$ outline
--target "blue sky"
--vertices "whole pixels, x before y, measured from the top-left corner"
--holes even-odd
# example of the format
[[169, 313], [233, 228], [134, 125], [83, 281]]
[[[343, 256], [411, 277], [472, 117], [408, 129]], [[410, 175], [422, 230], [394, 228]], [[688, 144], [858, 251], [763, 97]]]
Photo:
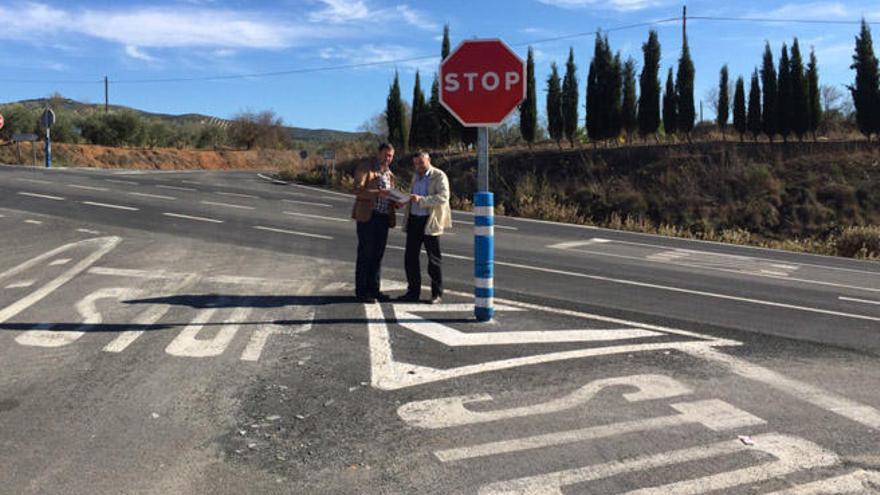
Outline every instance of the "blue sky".
[[[280, 0], [269, 1], [205, 0], [2, 1], [0, 9], [0, 102], [42, 97], [57, 91], [68, 97], [96, 103], [103, 102], [103, 76], [110, 76], [110, 102], [155, 112], [178, 114], [196, 112], [227, 118], [243, 110], [275, 110], [287, 124], [302, 127], [353, 130], [382, 110], [395, 69], [400, 71], [403, 94], [410, 99], [415, 70], [420, 69], [426, 88], [438, 66], [442, 24], [449, 23], [453, 46], [466, 37], [501, 37], [524, 57], [530, 43], [535, 51], [540, 101], [551, 61], [563, 66], [570, 46], [574, 47], [582, 91], [594, 43], [591, 35], [556, 41], [542, 40], [679, 16], [682, 3], [664, 0]], [[819, 59], [821, 83], [841, 87], [854, 79], [849, 68], [857, 25], [765, 22], [747, 23], [692, 20], [687, 24], [696, 71], [696, 96], [698, 100], [717, 82], [719, 68], [727, 62], [732, 77], [747, 76], [760, 61], [764, 40], [769, 41], [777, 58], [782, 44], [797, 36], [805, 53], [813, 46]], [[880, 20], [880, 3], [862, 0], [801, 2], [756, 0], [724, 1], [689, 1], [688, 15], [843, 21]], [[641, 27], [610, 33], [611, 47], [641, 63], [641, 46], [650, 28]], [[664, 81], [667, 67], [675, 63], [681, 49], [680, 22], [657, 25], [662, 47]], [[387, 61], [394, 63], [265, 77], [175, 82], [136, 82], [146, 80], [211, 77], [335, 67]], [[437, 58], [402, 61], [424, 56]]]

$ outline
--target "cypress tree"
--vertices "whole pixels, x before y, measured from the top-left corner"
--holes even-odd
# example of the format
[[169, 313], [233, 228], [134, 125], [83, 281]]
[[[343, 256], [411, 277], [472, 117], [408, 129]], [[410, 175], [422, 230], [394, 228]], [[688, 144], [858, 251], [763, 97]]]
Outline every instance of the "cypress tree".
[[740, 76], [736, 81], [733, 105], [733, 126], [738, 133], [742, 142], [744, 139], [744, 135], [748, 129], [747, 122], [746, 106], [744, 84], [744, 79]]
[[[608, 114], [608, 120], [609, 124], [605, 138], [615, 140], [620, 136], [623, 125], [622, 105], [623, 75], [619, 51], [614, 57], [607, 73], [608, 83], [608, 93], [605, 100]], [[610, 45], [606, 37], [606, 48], [610, 50]]]
[[439, 97], [439, 79], [435, 73], [431, 89], [431, 95], [429, 103], [430, 124], [431, 128], [430, 137], [430, 142], [434, 149], [440, 149], [448, 147], [449, 143], [449, 132], [448, 123], [444, 117], [445, 109], [440, 102]]
[[529, 46], [527, 61], [527, 85], [526, 96], [524, 100], [520, 105], [520, 129], [522, 137], [528, 144], [530, 149], [535, 140], [537, 124], [537, 107], [535, 81], [533, 49]]
[[622, 117], [623, 129], [625, 132], [628, 143], [638, 128], [638, 120], [636, 104], [636, 76], [635, 61], [630, 58], [625, 62], [623, 70], [623, 84]]
[[778, 109], [778, 117], [777, 124], [779, 133], [785, 142], [787, 142], [788, 137], [792, 130], [793, 116], [793, 93], [790, 60], [788, 54], [787, 44], [783, 43], [779, 64], [777, 86], [778, 95], [777, 99]]
[[[447, 130], [445, 138], [446, 140], [445, 146], [460, 142], [463, 134], [464, 128], [460, 122], [447, 110], [441, 104], [440, 111]], [[443, 30], [443, 35], [441, 45], [441, 61], [447, 58], [451, 50], [449, 30], [449, 25], [445, 24]]]
[[411, 120], [409, 136], [409, 144], [413, 149], [417, 149], [430, 146], [427, 119], [431, 118], [429, 117], [424, 94], [421, 88], [420, 77], [419, 71], [416, 71], [413, 95]]
[[[757, 140], [758, 136], [764, 129], [764, 121], [762, 120], [761, 95], [761, 89], [759, 83], [759, 77], [757, 69], [753, 73], [751, 78], [748, 103], [747, 127], [752, 134], [753, 140]], [[766, 94], [765, 99], [766, 102]]]
[[604, 54], [604, 41], [601, 35], [597, 35], [595, 39], [594, 51], [594, 55], [590, 65], [587, 84], [586, 105], [586, 124], [588, 136], [594, 144], [603, 139], [605, 125], [603, 121], [603, 113], [601, 109], [602, 99], [602, 89], [600, 85], [600, 76], [602, 61]]
[[772, 54], [769, 43], [766, 43], [761, 72], [761, 83], [763, 90], [762, 125], [762, 130], [771, 142], [773, 141], [778, 129], [777, 124], [778, 119], [777, 100], [777, 77]]
[[659, 77], [661, 50], [657, 32], [653, 30], [649, 33], [648, 41], [642, 45], [644, 63], [640, 77], [640, 92], [638, 106], [639, 133], [643, 138], [651, 134], [655, 134], [659, 128], [660, 122], [660, 99], [661, 87]]
[[548, 123], [548, 132], [550, 136], [557, 144], [561, 149], [561, 141], [564, 135], [563, 99], [560, 80], [556, 63], [551, 63], [551, 73], [547, 80], [547, 87], [546, 108]]
[[808, 89], [806, 77], [804, 71], [804, 66], [797, 38], [795, 38], [792, 45], [791, 54], [790, 69], [792, 92], [792, 101], [793, 105], [792, 112], [792, 130], [801, 142], [803, 137], [810, 129], [810, 111]]
[[812, 133], [814, 141], [816, 140], [816, 133], [822, 120], [822, 109], [820, 99], [820, 91], [818, 70], [815, 52], [811, 49], [810, 60], [807, 71], [808, 104], [809, 108], [809, 131]]
[[667, 136], [673, 136], [677, 131], [677, 110], [676, 99], [673, 76], [673, 70], [670, 66], [667, 78], [665, 93], [663, 99], [663, 110], [662, 108], [664, 131]]
[[388, 138], [390, 143], [399, 150], [406, 151], [406, 145], [405, 112], [401, 97], [398, 74], [396, 70], [393, 83], [389, 91], [386, 104], [386, 122], [388, 130]]
[[850, 67], [856, 71], [854, 84], [849, 86], [856, 112], [856, 120], [859, 130], [870, 140], [872, 134], [880, 132], [880, 69], [878, 69], [878, 60], [874, 54], [872, 38], [868, 24], [863, 17], [860, 34], [856, 38], [855, 52], [853, 56], [853, 63]]
[[562, 110], [563, 132], [564, 136], [568, 139], [572, 147], [574, 147], [577, 134], [578, 122], [578, 103], [579, 95], [577, 75], [577, 69], [574, 60], [573, 48], [570, 48], [569, 56], [566, 66], [566, 71], [562, 86]]
[[[720, 74], [717, 119], [717, 123], [722, 134], [724, 136], [725, 131], [728, 124], [730, 103], [729, 98], [729, 75], [727, 65], [724, 65], [721, 70]], [[743, 100], [743, 113], [745, 112], [744, 99]]]
[[682, 52], [679, 61], [678, 71], [676, 79], [676, 100], [678, 121], [677, 128], [679, 131], [684, 132], [689, 137], [694, 125], [695, 117], [694, 94], [694, 85], [695, 69], [689, 52], [689, 48], [686, 36], [683, 41]]

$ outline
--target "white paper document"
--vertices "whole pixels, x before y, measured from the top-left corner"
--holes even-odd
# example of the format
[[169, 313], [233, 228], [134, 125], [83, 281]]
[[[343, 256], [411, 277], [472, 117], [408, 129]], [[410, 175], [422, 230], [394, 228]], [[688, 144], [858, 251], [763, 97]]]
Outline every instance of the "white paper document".
[[390, 192], [389, 199], [394, 202], [403, 204], [409, 202], [410, 198], [409, 194], [408, 194], [396, 189], [390, 189], [389, 192]]

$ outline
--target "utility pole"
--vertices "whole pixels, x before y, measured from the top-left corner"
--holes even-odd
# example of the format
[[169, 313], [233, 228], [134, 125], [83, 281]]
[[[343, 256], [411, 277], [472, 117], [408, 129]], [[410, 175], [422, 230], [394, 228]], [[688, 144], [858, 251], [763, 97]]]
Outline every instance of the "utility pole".
[[104, 78], [104, 82], [105, 104], [105, 113], [109, 113], [109, 87], [108, 78], [106, 75]]

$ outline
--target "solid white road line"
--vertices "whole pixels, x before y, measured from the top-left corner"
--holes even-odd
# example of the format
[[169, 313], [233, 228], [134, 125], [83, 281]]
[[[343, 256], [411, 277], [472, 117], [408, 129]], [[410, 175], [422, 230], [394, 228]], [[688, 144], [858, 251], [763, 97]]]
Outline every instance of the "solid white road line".
[[62, 197], [41, 194], [25, 192], [19, 192], [16, 194], [20, 195], [30, 197], [59, 201], [63, 201], [66, 199]]
[[103, 203], [87, 201], [83, 201], [82, 204], [93, 206], [122, 210], [131, 211], [138, 211], [139, 209], [134, 207], [119, 205]]
[[184, 187], [175, 186], [163, 185], [157, 185], [154, 187], [158, 188], [171, 190], [184, 191], [193, 192], [197, 191], [197, 189]]
[[839, 296], [838, 300], [853, 302], [876, 305], [880, 305], [880, 301], [874, 300], [870, 300], [854, 298]]
[[17, 180], [27, 182], [43, 184], [53, 184], [51, 183], [53, 182], [44, 180], [27, 178], [15, 178], [15, 180]]
[[87, 229], [79, 228], [75, 230], [78, 232], [95, 235], [99, 235], [101, 233], [98, 231]]
[[291, 216], [295, 216], [309, 218], [332, 221], [341, 222], [349, 222], [351, 219], [345, 219], [315, 215], [301, 213], [284, 211], [283, 214]]
[[332, 240], [333, 237], [321, 235], [289, 230], [273, 228], [269, 227], [261, 226], [254, 226], [254, 229], [278, 233], [301, 236], [309, 237], [327, 240]]
[[233, 197], [245, 198], [254, 199], [261, 199], [257, 196], [248, 194], [233, 193], [229, 192], [216, 191], [216, 194]]
[[[505, 230], [518, 231], [519, 229], [515, 227], [506, 226], [495, 224], [494, 226], [496, 230], [497, 229]], [[453, 223], [456, 223], [468, 225], [473, 225], [473, 222], [467, 221], [457, 220], [453, 220]]]
[[223, 223], [223, 220], [220, 220], [202, 217], [186, 215], [173, 213], [167, 213], [163, 213], [164, 216], [191, 220], [212, 223]]
[[129, 194], [134, 196], [150, 198], [156, 199], [171, 200], [176, 200], [177, 198], [169, 196], [152, 194], [135, 192], [130, 192]]
[[218, 202], [206, 201], [202, 201], [199, 203], [207, 205], [223, 207], [241, 209], [250, 210], [254, 210], [255, 207]]
[[108, 189], [106, 188], [100, 187], [88, 186], [73, 184], [67, 184], [68, 187], [86, 190], [99, 191], [108, 191]]
[[318, 192], [337, 197], [338, 200], [340, 197], [349, 199], [354, 196], [351, 194], [343, 193], [321, 188], [314, 187], [297, 184], [291, 184], [295, 187], [304, 189]]
[[296, 200], [282, 199], [281, 201], [294, 204], [302, 204], [306, 205], [317, 206], [327, 208], [333, 208], [333, 205], [328, 204], [324, 203], [311, 202], [307, 201], [300, 201]]
[[117, 179], [104, 179], [104, 181], [112, 183], [128, 185], [139, 185], [139, 183], [132, 181], [123, 180]]

